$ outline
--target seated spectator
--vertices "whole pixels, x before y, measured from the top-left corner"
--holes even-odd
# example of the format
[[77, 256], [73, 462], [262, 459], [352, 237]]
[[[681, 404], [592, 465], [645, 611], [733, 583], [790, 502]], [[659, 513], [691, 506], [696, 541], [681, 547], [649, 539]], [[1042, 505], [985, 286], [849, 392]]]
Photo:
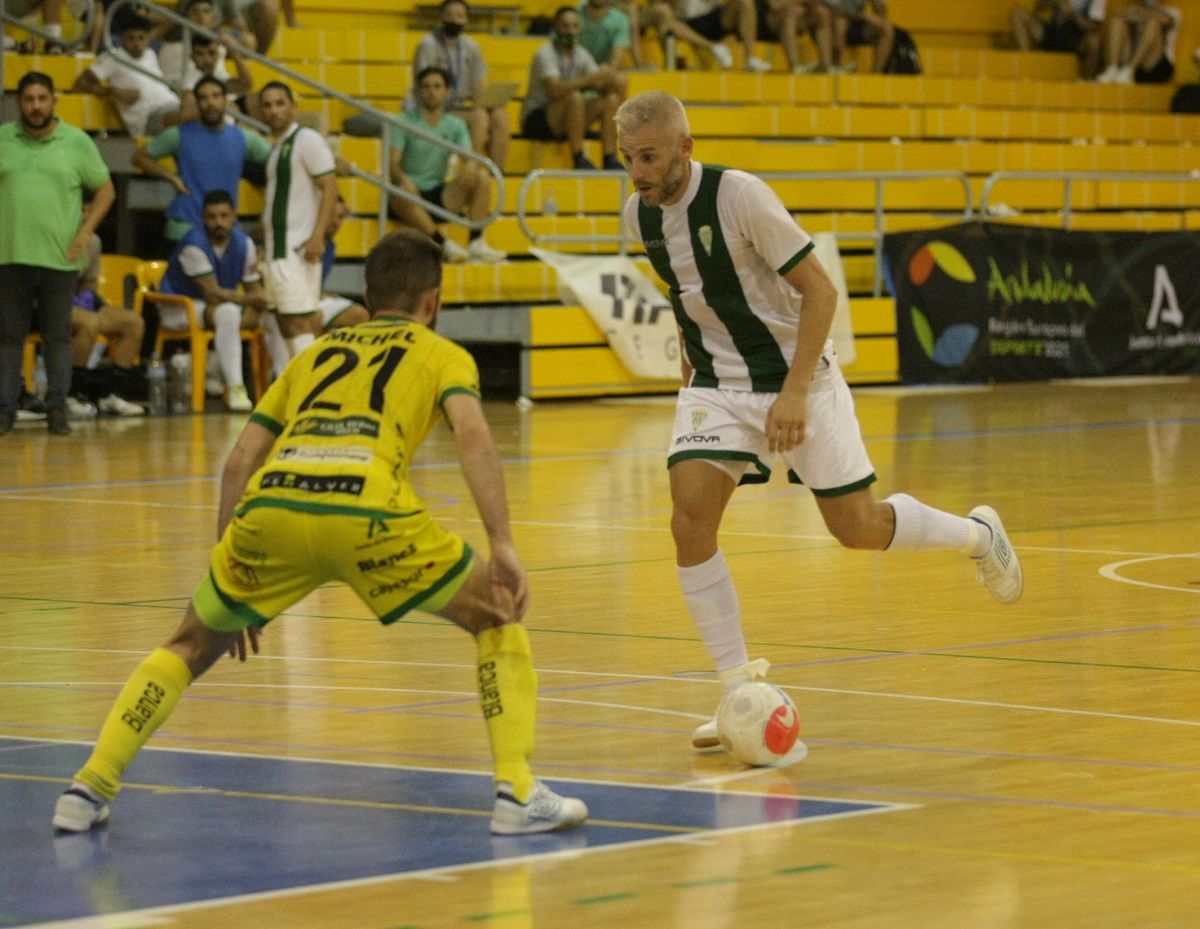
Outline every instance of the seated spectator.
[[[236, 212], [239, 180], [246, 164], [265, 165], [271, 153], [271, 143], [257, 133], [228, 122], [225, 113], [227, 97], [225, 84], [213, 77], [203, 77], [193, 87], [193, 96], [199, 119], [166, 129], [139, 147], [132, 158], [134, 166], [148, 175], [168, 180], [178, 193], [166, 210], [167, 221], [166, 236], [173, 242], [179, 242], [189, 230], [201, 223], [204, 198], [210, 191], [220, 190], [228, 192]], [[174, 159], [174, 172], [159, 161], [169, 155]]]
[[1107, 21], [1104, 41], [1106, 69], [1096, 78], [1101, 83], [1139, 83], [1158, 84], [1170, 82], [1174, 76], [1173, 48], [1178, 29], [1179, 10], [1165, 6], [1158, 0], [1142, 0], [1130, 4], [1113, 13]]
[[120, 48], [102, 53], [91, 66], [76, 79], [72, 90], [114, 100], [121, 119], [130, 135], [137, 136], [156, 133], [179, 120], [180, 100], [166, 84], [155, 53], [148, 45], [149, 21], [142, 16], [131, 16], [125, 23], [120, 36]]
[[[279, 0], [216, 0], [218, 12], [222, 25], [230, 27], [233, 36], [244, 45], [265, 55], [269, 54], [271, 45], [277, 30], [281, 9]], [[294, 10], [291, 15], [294, 20]]]
[[[41, 12], [42, 29], [54, 38], [45, 42], [45, 51], [52, 54], [61, 52], [63, 47], [53, 40], [62, 38], [62, 10], [67, 7], [75, 19], [82, 19], [87, 11], [87, 3], [83, 0], [7, 0], [4, 11], [11, 16], [24, 19], [39, 11]], [[0, 35], [4, 35], [4, 50], [15, 51], [18, 45], [0, 30]]]
[[633, 66], [631, 24], [629, 16], [613, 4], [613, 0], [584, 0], [578, 7], [581, 28], [579, 42], [598, 65], [609, 65], [615, 72], [614, 89], [622, 101], [627, 97], [628, 79], [622, 72]]
[[[193, 299], [198, 322], [213, 330], [213, 343], [227, 389], [226, 404], [230, 411], [243, 412], [251, 410], [253, 406], [244, 383], [241, 329], [256, 327], [266, 307], [266, 299], [257, 265], [256, 249], [251, 239], [239, 228], [230, 193], [215, 189], [204, 196], [202, 226], [189, 230], [173, 254], [159, 288], [161, 292], [186, 296]], [[160, 326], [171, 331], [187, 330], [186, 309], [173, 304], [163, 304], [158, 307]]]
[[[175, 86], [183, 89], [184, 108], [187, 109], [187, 93], [203, 75], [212, 75], [226, 83], [233, 98], [250, 93], [253, 82], [244, 58], [235, 48], [237, 44], [230, 33], [220, 33], [220, 41], [193, 32], [190, 37], [190, 58], [185, 58], [185, 41], [163, 43], [158, 53], [160, 68], [169, 81]], [[192, 0], [181, 5], [181, 13], [199, 26], [216, 32], [220, 25], [213, 0]], [[230, 75], [226, 60], [233, 60], [236, 77]]]
[[[473, 220], [483, 219], [488, 213], [491, 189], [489, 176], [478, 162], [457, 157], [448, 148], [394, 125], [391, 129], [391, 143], [389, 172], [392, 183], [430, 203]], [[417, 76], [418, 106], [400, 113], [403, 122], [418, 126], [459, 148], [470, 149], [471, 141], [465, 121], [444, 111], [450, 95], [450, 75], [439, 66], [429, 66]], [[499, 262], [507, 257], [505, 253], [489, 246], [483, 237], [482, 230], [471, 230], [467, 249], [443, 236], [431, 214], [421, 206], [400, 197], [391, 196], [389, 202], [392, 212], [401, 222], [431, 237], [440, 244], [448, 261]]]
[[[828, 7], [818, 0], [758, 0], [758, 37], [760, 41], [779, 42], [783, 49], [788, 69], [793, 74], [818, 73], [829, 73], [832, 68], [832, 15]], [[810, 33], [819, 53], [817, 61], [807, 64], [800, 61], [798, 37], [803, 32]]]
[[200, 119], [199, 107], [194, 92], [195, 85], [203, 78], [212, 78], [222, 82], [225, 86], [226, 109], [236, 109], [237, 98], [249, 95], [252, 89], [253, 81], [244, 56], [233, 48], [229, 48], [228, 60], [233, 61], [236, 77], [230, 78], [217, 50], [224, 50], [223, 43], [203, 37], [196, 37], [192, 44], [191, 57], [185, 70], [181, 93], [180, 122], [188, 122]]
[[1011, 13], [1012, 32], [1017, 49], [1023, 51], [1036, 49], [1055, 52], [1073, 52], [1080, 60], [1080, 75], [1085, 79], [1093, 79], [1099, 69], [1102, 29], [1105, 16], [1106, 0], [1036, 0], [1032, 10], [1020, 5], [1014, 6]]
[[660, 36], [671, 35], [711, 54], [721, 68], [728, 70], [733, 64], [732, 53], [720, 42], [726, 35], [737, 34], [743, 46], [746, 70], [762, 72], [770, 70], [770, 64], [756, 57], [754, 45], [758, 32], [758, 15], [755, 0], [659, 0], [651, 3], [643, 16], [643, 22], [656, 28]]
[[532, 139], [569, 142], [575, 169], [594, 169], [595, 165], [584, 154], [584, 140], [587, 129], [598, 122], [601, 136], [604, 170], [621, 170], [622, 166], [616, 155], [616, 130], [613, 117], [621, 101], [616, 73], [611, 66], [597, 64], [589, 53], [579, 45], [580, 17], [574, 7], [562, 6], [555, 13], [552, 40], [539, 48], [532, 59], [526, 96], [523, 103], [521, 118], [522, 135]]
[[439, 28], [423, 36], [417, 45], [413, 63], [414, 85], [416, 76], [431, 66], [438, 66], [450, 75], [450, 98], [447, 110], [464, 120], [468, 126], [473, 150], [486, 155], [504, 172], [506, 163], [511, 131], [506, 101], [488, 109], [481, 105], [487, 80], [488, 70], [477, 41], [464, 33], [468, 23], [469, 10], [465, 0], [444, 0], [441, 6], [441, 22]]
[[829, 9], [833, 18], [833, 56], [835, 68], [844, 69], [844, 50], [850, 46], [869, 44], [873, 45], [872, 72], [884, 73], [891, 55], [895, 40], [895, 28], [888, 18], [886, 0], [821, 0]]
[[[146, 410], [132, 400], [145, 395], [144, 373], [140, 367], [139, 354], [145, 329], [144, 319], [132, 310], [107, 304], [98, 292], [102, 256], [100, 236], [92, 234], [85, 265], [80, 275], [72, 309], [72, 352], [73, 360], [72, 391], [85, 395], [98, 406], [99, 412], [122, 416], [142, 416]], [[106, 338], [109, 367], [99, 365], [105, 349], [97, 341], [99, 336]]]

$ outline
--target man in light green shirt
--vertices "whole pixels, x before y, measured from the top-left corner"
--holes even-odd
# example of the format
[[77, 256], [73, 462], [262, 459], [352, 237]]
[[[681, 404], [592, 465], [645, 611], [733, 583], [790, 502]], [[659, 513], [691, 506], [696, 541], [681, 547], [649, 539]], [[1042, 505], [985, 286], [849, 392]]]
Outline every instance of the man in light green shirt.
[[[92, 139], [79, 129], [65, 124], [55, 116], [56, 97], [52, 78], [40, 72], [27, 72], [17, 84], [19, 119], [0, 126], [0, 435], [12, 431], [21, 391], [24, 342], [32, 327], [35, 303], [47, 373], [46, 407], [48, 428], [52, 434], [69, 434], [65, 405], [71, 378], [71, 310], [78, 276], [92, 235], [116, 198], [109, 173]], [[83, 213], [83, 190], [93, 191], [91, 206]]]
[[[390, 131], [389, 173], [392, 183], [433, 205], [477, 221], [487, 216], [491, 192], [489, 178], [478, 162], [457, 155], [444, 145], [404, 128], [393, 126]], [[416, 76], [418, 108], [401, 113], [402, 120], [462, 149], [471, 150], [471, 138], [466, 122], [444, 111], [450, 96], [450, 76], [446, 69], [434, 65], [424, 69]], [[478, 229], [470, 231], [467, 249], [443, 236], [429, 210], [418, 204], [397, 196], [389, 197], [390, 210], [401, 222], [429, 236], [441, 246], [448, 261], [501, 262], [507, 257], [505, 253], [489, 246]]]

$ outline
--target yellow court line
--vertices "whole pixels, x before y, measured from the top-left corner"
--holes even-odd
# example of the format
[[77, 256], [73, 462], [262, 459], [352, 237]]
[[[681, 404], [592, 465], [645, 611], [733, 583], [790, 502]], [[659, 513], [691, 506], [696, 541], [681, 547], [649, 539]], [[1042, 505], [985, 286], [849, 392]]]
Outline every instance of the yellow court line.
[[[442, 806], [430, 806], [380, 801], [355, 800], [336, 798], [198, 787], [194, 788], [179, 788], [162, 785], [135, 783], [122, 784], [124, 790], [144, 790], [159, 794], [214, 795], [242, 799], [250, 799], [348, 807], [352, 808], [485, 817], [490, 817], [492, 811]], [[588, 818], [589, 825], [683, 834], [701, 834], [711, 829]], [[25, 781], [68, 784], [70, 780], [65, 778], [0, 772], [0, 780]]]

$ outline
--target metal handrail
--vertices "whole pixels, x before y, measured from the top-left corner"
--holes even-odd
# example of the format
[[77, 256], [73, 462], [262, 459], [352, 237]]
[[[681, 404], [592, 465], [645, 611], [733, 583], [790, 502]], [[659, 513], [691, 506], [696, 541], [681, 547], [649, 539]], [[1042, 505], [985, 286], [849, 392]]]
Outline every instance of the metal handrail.
[[1060, 172], [1004, 171], [994, 172], [985, 179], [981, 192], [979, 212], [987, 219], [991, 208], [990, 200], [993, 189], [999, 182], [1006, 180], [1043, 180], [1062, 181], [1064, 185], [1062, 206], [1063, 230], [1069, 230], [1071, 220], [1071, 198], [1074, 181], [1127, 181], [1180, 183], [1200, 181], [1200, 169], [1187, 173], [1115, 172]]
[[[364, 101], [354, 98], [244, 46], [234, 41], [233, 46], [240, 54], [330, 98], [336, 99], [381, 121], [385, 125], [381, 135], [383, 177], [351, 165], [349, 173], [379, 188], [384, 192], [419, 205], [445, 221], [473, 230], [485, 228], [499, 216], [504, 204], [504, 176], [496, 164], [486, 156], [448, 142], [417, 124], [401, 121], [398, 116], [379, 109]], [[496, 186], [495, 207], [488, 215], [479, 220], [470, 220], [434, 204], [391, 183], [386, 175], [390, 170], [390, 133], [385, 129], [395, 125], [449, 150], [460, 157], [479, 162], [491, 174]], [[114, 18], [117, 10], [136, 3], [193, 32], [220, 41], [221, 35], [196, 24], [172, 10], [146, 0], [117, 0], [107, 11]], [[381, 196], [379, 219], [380, 236], [386, 232], [388, 212], [387, 196]], [[112, 39], [106, 30], [103, 40], [106, 50], [113, 51]], [[161, 77], [137, 68], [142, 73], [170, 86], [170, 82]]]
[[[52, 42], [65, 50], [73, 50], [86, 42], [96, 17], [96, 8], [97, 0], [88, 0], [86, 15], [79, 21], [85, 26], [78, 38], [67, 40], [31, 25], [21, 18], [8, 13], [6, 7], [6, 0], [0, 0], [0, 26], [8, 24]], [[2, 39], [0, 39], [0, 95], [5, 84], [4, 80], [5, 52]]]
[[[855, 180], [859, 181], [870, 180], [875, 182], [875, 229], [863, 232], [834, 232], [836, 240], [867, 240], [873, 242], [875, 261], [874, 296], [881, 296], [883, 291], [883, 251], [884, 229], [883, 187], [886, 182], [900, 180], [945, 179], [960, 181], [964, 194], [963, 221], [969, 221], [974, 215], [972, 194], [967, 174], [956, 171], [882, 171], [878, 172], [753, 172], [764, 181], [783, 180], [792, 181]], [[526, 176], [519, 190], [517, 200], [517, 216], [521, 229], [534, 245], [557, 243], [615, 243], [623, 256], [634, 239], [625, 226], [623, 209], [621, 213], [618, 235], [539, 235], [531, 229], [527, 221], [526, 198], [534, 185], [544, 179], [554, 178], [584, 180], [622, 178], [620, 205], [627, 200], [628, 178], [625, 172], [613, 171], [536, 169]]]

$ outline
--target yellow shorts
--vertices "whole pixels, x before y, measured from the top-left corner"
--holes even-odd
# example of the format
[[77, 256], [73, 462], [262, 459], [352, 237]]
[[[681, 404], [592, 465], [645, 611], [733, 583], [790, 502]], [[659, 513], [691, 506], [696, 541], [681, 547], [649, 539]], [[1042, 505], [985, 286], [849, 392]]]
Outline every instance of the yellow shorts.
[[351, 586], [383, 624], [390, 624], [415, 607], [432, 613], [444, 607], [467, 580], [474, 554], [462, 538], [441, 528], [425, 511], [405, 516], [355, 511], [348, 508], [259, 499], [239, 509], [212, 553], [209, 574], [193, 594], [193, 603], [203, 624], [217, 631], [233, 632], [251, 625], [262, 626], [317, 587], [335, 579]]

